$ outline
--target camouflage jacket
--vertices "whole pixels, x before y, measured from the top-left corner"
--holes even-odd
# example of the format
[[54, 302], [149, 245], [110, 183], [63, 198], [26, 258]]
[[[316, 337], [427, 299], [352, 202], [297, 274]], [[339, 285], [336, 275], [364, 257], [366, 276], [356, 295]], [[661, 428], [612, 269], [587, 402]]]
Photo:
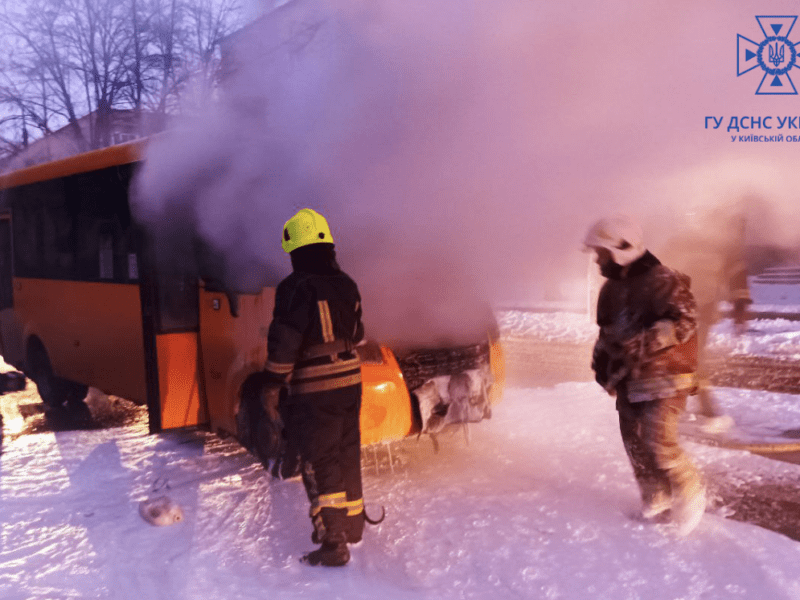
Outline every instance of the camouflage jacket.
[[688, 277], [661, 264], [650, 252], [624, 269], [620, 277], [607, 280], [600, 291], [597, 308], [597, 322], [600, 328], [599, 336], [594, 348], [592, 365], [596, 379], [610, 394], [615, 395], [619, 385], [625, 385], [631, 403], [673, 396], [678, 390], [691, 390], [696, 387], [695, 374], [697, 363], [697, 328], [695, 300], [690, 290], [690, 281]]

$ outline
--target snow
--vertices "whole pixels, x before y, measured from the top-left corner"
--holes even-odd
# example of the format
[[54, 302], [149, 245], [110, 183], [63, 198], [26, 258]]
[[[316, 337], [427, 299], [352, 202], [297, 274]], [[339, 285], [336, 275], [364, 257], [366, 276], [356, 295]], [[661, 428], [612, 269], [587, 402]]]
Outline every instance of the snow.
[[[187, 599], [308, 598], [518, 598], [697, 599], [742, 598], [800, 599], [800, 544], [780, 534], [727, 518], [733, 509], [717, 498], [697, 530], [686, 539], [677, 538], [671, 525], [646, 523], [637, 518], [638, 493], [619, 437], [613, 401], [594, 383], [566, 383], [548, 388], [509, 388], [491, 420], [440, 435], [438, 453], [428, 437], [364, 450], [365, 501], [371, 515], [385, 506], [388, 514], [382, 525], [367, 528], [364, 541], [352, 549], [352, 563], [341, 569], [311, 568], [298, 562], [303, 552], [312, 549], [305, 493], [299, 480], [275, 481], [234, 442], [198, 431], [148, 435], [145, 426], [23, 435], [6, 441], [0, 465], [0, 598], [14, 600], [85, 598]], [[766, 480], [800, 481], [800, 466], [736, 451], [685, 442], [685, 446], [708, 478], [721, 474], [739, 486]], [[800, 427], [800, 398], [789, 394], [719, 389], [720, 402], [738, 421], [779, 422], [786, 427]], [[184, 510], [183, 522], [155, 528], [139, 517], [139, 502], [165, 494]]]
[[710, 334], [709, 348], [733, 355], [751, 355], [796, 360], [800, 359], [800, 327], [797, 322], [784, 319], [760, 319], [750, 321], [747, 334], [740, 336], [733, 335], [733, 325], [730, 319], [726, 319], [715, 325]]
[[[732, 319], [722, 319], [711, 328], [708, 343], [708, 351], [736, 355], [749, 355], [785, 359], [800, 360], [800, 322], [786, 319], [753, 319], [749, 321], [747, 334], [739, 336], [735, 335]], [[517, 339], [534, 338], [551, 342], [558, 342], [578, 344], [592, 344], [597, 337], [599, 329], [586, 313], [566, 312], [540, 313], [518, 310], [498, 311], [498, 321], [502, 337]]]
[[519, 310], [497, 311], [497, 318], [502, 338], [532, 338], [569, 343], [592, 343], [598, 338], [598, 326], [587, 313], [567, 312], [538, 312]]
[[[800, 599], [800, 544], [784, 535], [735, 519], [737, 507], [713, 488], [719, 478], [733, 491], [780, 481], [794, 489], [800, 481], [800, 466], [739, 451], [683, 442], [712, 489], [710, 506], [699, 527], [688, 538], [679, 538], [669, 523], [647, 523], [638, 518], [638, 492], [619, 436], [613, 401], [594, 383], [578, 382], [538, 388], [508, 387], [491, 420], [439, 434], [436, 447], [427, 436], [364, 450], [364, 488], [368, 512], [376, 516], [385, 505], [388, 517], [380, 526], [368, 526], [363, 543], [352, 548], [352, 563], [341, 569], [311, 568], [298, 561], [311, 548], [307, 500], [300, 480], [275, 481], [237, 443], [198, 430], [149, 435], [145, 424], [101, 430], [15, 434], [16, 423], [6, 415], [6, 438], [0, 460], [0, 598], [12, 600], [87, 598], [185, 599], [312, 598], [459, 599], [501, 597], [523, 598], [694, 599], [743, 598]], [[716, 399], [743, 432], [768, 440], [786, 430], [800, 430], [800, 396], [720, 387]], [[729, 352], [797, 357], [800, 322], [780, 319], [751, 321], [748, 333], [736, 337], [728, 319], [714, 326], [710, 344]], [[505, 311], [498, 314], [503, 337], [547, 339], [556, 342], [591, 343], [598, 332], [585, 314]], [[140, 501], [166, 496], [183, 509], [183, 521], [162, 528], [147, 523], [139, 514]]]

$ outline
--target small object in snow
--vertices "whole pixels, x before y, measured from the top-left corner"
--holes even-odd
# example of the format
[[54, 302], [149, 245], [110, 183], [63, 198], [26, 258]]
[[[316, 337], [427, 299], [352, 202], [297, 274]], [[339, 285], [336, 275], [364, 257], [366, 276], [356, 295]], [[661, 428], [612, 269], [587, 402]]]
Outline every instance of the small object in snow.
[[184, 517], [182, 508], [165, 495], [158, 497], [141, 501], [139, 505], [139, 511], [141, 516], [149, 523], [156, 526], [161, 526], [170, 525], [182, 521]]

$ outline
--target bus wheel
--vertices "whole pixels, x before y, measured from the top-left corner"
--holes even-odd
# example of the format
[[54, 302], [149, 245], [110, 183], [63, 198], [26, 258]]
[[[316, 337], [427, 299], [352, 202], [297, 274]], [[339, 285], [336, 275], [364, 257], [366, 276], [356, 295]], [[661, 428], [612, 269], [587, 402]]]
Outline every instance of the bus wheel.
[[57, 388], [60, 388], [59, 395], [63, 403], [69, 408], [78, 408], [80, 411], [85, 405], [84, 400], [88, 393], [88, 386], [74, 381], [60, 378], [56, 378], [57, 382]]
[[83, 401], [88, 392], [88, 386], [69, 380], [54, 376], [46, 350], [40, 341], [34, 338], [29, 343], [26, 360], [26, 373], [36, 385], [43, 403], [50, 407], [59, 408], [65, 406], [71, 409], [77, 408], [81, 410], [85, 405]]
[[37, 385], [39, 395], [45, 404], [52, 407], [60, 405], [62, 399], [59, 397], [56, 378], [53, 374], [51, 365], [46, 351], [41, 343], [35, 338], [29, 342], [26, 355], [26, 373], [31, 380]]

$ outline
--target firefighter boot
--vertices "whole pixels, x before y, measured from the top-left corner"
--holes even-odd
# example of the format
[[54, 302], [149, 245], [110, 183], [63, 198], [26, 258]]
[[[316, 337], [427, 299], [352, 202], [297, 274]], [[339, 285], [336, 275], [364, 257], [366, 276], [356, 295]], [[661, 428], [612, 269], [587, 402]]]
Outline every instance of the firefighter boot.
[[[345, 531], [348, 544], [357, 544], [362, 541], [365, 522], [365, 513], [362, 511], [355, 515], [348, 515], [345, 519]], [[314, 544], [320, 544], [322, 539], [319, 532], [319, 528], [315, 526], [312, 532], [311, 539]]]
[[312, 566], [328, 566], [333, 567], [346, 565], [350, 559], [350, 555], [346, 541], [346, 537], [344, 533], [328, 536], [322, 543], [320, 548], [303, 556], [302, 561]]
[[355, 515], [349, 515], [346, 517], [345, 528], [348, 544], [356, 544], [362, 541], [365, 522], [365, 514], [363, 510]]
[[349, 562], [350, 554], [347, 545], [347, 534], [345, 530], [346, 509], [336, 509], [325, 507], [313, 519], [315, 530], [313, 537], [322, 542], [320, 548], [303, 556], [302, 561], [313, 566], [343, 566]]

